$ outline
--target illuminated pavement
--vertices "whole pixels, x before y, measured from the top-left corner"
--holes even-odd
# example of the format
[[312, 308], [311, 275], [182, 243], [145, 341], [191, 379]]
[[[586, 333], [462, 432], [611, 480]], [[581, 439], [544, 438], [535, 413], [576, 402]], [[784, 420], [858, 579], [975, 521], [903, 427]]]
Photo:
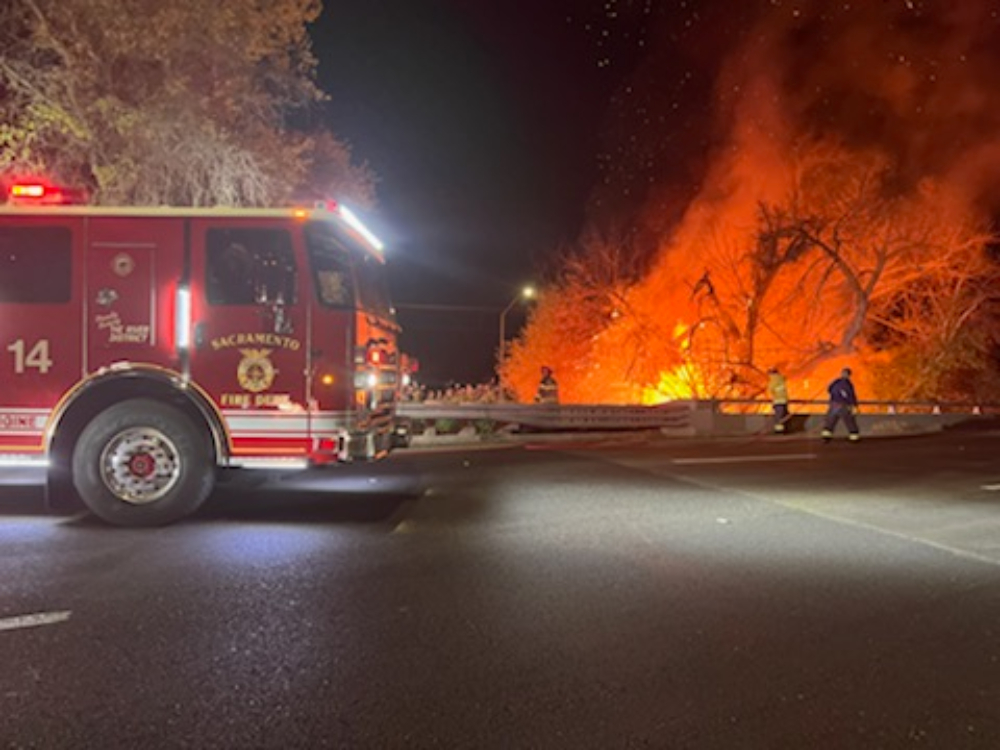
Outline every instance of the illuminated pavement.
[[821, 445], [808, 440], [774, 439], [702, 442], [539, 444], [498, 450], [401, 454], [372, 470], [326, 471], [262, 486], [229, 488], [192, 521], [153, 531], [112, 530], [85, 518], [54, 519], [33, 512], [40, 499], [28, 476], [7, 474], [0, 505], [0, 747], [75, 748], [896, 748], [1000, 748], [1000, 436], [982, 433]]

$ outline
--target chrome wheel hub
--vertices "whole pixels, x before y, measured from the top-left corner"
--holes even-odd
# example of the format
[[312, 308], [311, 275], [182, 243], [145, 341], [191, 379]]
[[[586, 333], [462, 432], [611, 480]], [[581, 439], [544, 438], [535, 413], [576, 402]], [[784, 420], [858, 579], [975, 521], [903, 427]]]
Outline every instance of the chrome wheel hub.
[[111, 439], [101, 455], [100, 469], [102, 481], [114, 495], [124, 502], [139, 505], [155, 502], [168, 493], [180, 479], [181, 463], [177, 447], [169, 437], [158, 430], [148, 427], [136, 427], [122, 431]]

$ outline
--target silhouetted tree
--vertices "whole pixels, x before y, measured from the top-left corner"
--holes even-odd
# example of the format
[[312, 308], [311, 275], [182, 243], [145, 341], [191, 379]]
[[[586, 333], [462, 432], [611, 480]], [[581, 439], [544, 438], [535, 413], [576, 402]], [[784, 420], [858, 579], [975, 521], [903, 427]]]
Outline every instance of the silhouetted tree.
[[317, 0], [221, 0], [209, 3], [192, 0], [8, 0], [0, 9], [0, 172], [8, 176], [41, 175], [90, 190], [94, 202], [107, 204], [258, 205], [285, 201], [323, 171], [330, 184], [311, 187], [311, 192], [335, 192], [370, 204], [373, 180], [367, 169], [352, 166], [348, 148], [328, 135], [301, 132], [290, 126], [291, 118], [324, 98], [314, 82], [315, 63], [306, 26], [317, 18], [321, 6]]

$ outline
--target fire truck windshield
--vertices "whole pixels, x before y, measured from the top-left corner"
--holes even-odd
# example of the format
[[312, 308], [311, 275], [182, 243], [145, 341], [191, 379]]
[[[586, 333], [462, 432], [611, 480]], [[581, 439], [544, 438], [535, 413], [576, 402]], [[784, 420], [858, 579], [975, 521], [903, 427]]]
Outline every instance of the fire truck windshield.
[[393, 319], [385, 268], [381, 260], [357, 245], [348, 237], [329, 224], [316, 222], [306, 226], [305, 233], [317, 295], [321, 303], [329, 307], [342, 308], [356, 307], [378, 317], [389, 320]]

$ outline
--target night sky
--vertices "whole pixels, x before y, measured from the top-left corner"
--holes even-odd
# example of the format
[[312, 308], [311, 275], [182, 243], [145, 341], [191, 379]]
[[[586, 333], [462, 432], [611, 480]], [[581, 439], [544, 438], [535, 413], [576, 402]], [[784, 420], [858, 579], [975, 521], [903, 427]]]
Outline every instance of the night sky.
[[[554, 268], [553, 255], [578, 236], [598, 173], [602, 133], [611, 96], [644, 53], [646, 25], [655, 14], [651, 0], [610, 2], [422, 0], [327, 0], [321, 21], [313, 31], [321, 84], [330, 95], [327, 120], [335, 133], [352, 144], [355, 160], [367, 162], [379, 176], [379, 206], [369, 223], [387, 243], [393, 291], [404, 329], [403, 348], [420, 359], [423, 378], [431, 383], [485, 381], [491, 377], [498, 337], [499, 313], [526, 282], [538, 281]], [[508, 330], [516, 330], [524, 316], [516, 306], [507, 319]]]

